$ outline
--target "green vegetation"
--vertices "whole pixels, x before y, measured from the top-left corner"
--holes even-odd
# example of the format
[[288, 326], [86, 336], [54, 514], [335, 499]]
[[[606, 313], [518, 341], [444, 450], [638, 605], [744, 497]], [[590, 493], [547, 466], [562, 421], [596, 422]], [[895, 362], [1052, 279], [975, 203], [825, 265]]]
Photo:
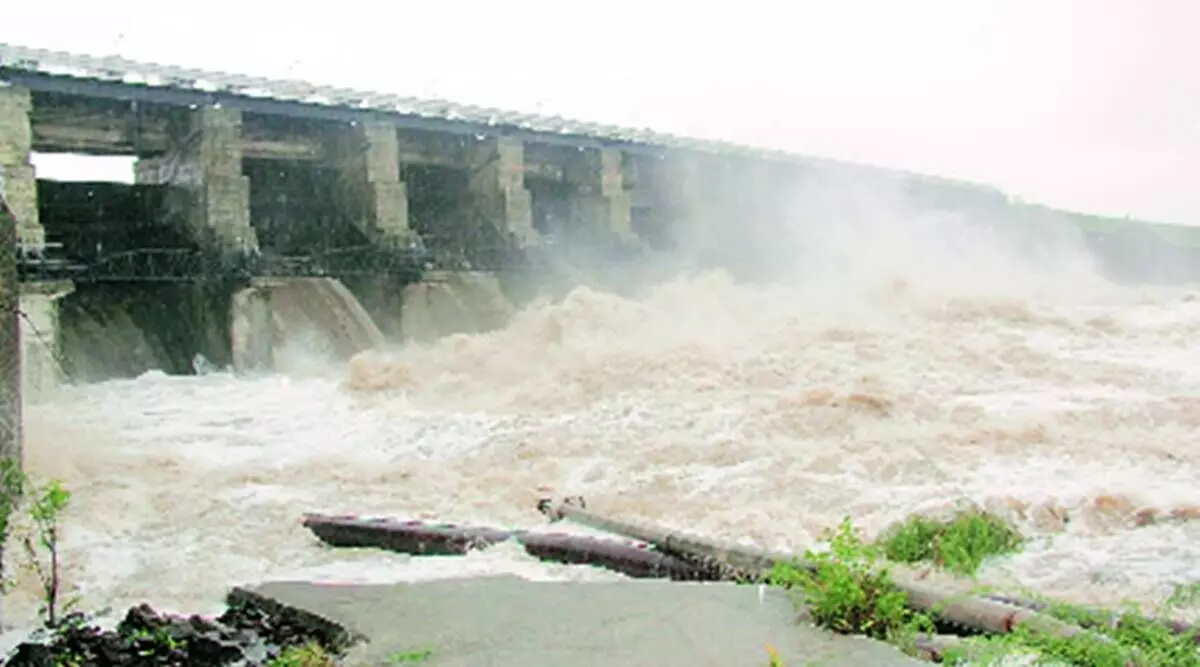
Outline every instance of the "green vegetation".
[[3, 546], [8, 544], [13, 528], [13, 522], [17, 515], [27, 481], [21, 469], [18, 461], [10, 458], [0, 458], [0, 587], [8, 583], [8, 571]]
[[848, 517], [833, 534], [828, 552], [809, 552], [804, 556], [811, 568], [784, 563], [778, 564], [767, 574], [767, 583], [797, 590], [801, 595], [801, 601], [807, 606], [815, 624], [843, 634], [860, 634], [879, 639], [900, 641], [920, 630], [932, 630], [930, 619], [907, 609], [905, 594], [896, 589], [878, 547], [863, 543], [855, 534]]
[[[5, 458], [0, 460], [0, 545], [8, 544], [21, 510], [25, 509], [32, 524], [31, 532], [22, 536], [21, 540], [29, 566], [37, 576], [42, 588], [42, 601], [40, 612], [46, 625], [51, 628], [57, 625], [64, 607], [73, 606], [73, 600], [64, 605], [61, 596], [60, 564], [59, 559], [60, 518], [70, 502], [70, 494], [57, 479], [41, 485], [35, 484], [21, 469], [18, 460]], [[0, 561], [0, 578], [6, 591], [11, 584], [7, 561]]]
[[1119, 613], [1086, 610], [1063, 604], [1053, 604], [1044, 611], [1053, 617], [1088, 628], [1090, 634], [1068, 638], [1055, 637], [1018, 627], [1011, 634], [966, 640], [962, 646], [947, 652], [945, 662], [949, 664], [971, 665], [998, 665], [1007, 655], [1026, 654], [1039, 656], [1038, 665], [1061, 665], [1075, 667], [1124, 667], [1131, 665], [1150, 667], [1200, 667], [1200, 654], [1193, 635], [1176, 635], [1162, 625], [1149, 620], [1134, 611]]
[[[911, 651], [918, 634], [934, 632], [933, 616], [908, 609], [906, 595], [894, 585], [889, 572], [888, 562], [928, 562], [960, 574], [973, 575], [987, 556], [1013, 553], [1024, 543], [1019, 533], [996, 516], [972, 510], [941, 523], [916, 516], [886, 531], [878, 541], [869, 544], [858, 538], [848, 517], [830, 538], [829, 551], [808, 551], [804, 556], [804, 564], [777, 564], [766, 577], [766, 582], [800, 591], [798, 602], [807, 607], [814, 623], [835, 632], [860, 634], [889, 641]], [[1068, 605], [1049, 603], [1043, 613], [1090, 630], [1087, 634], [1066, 639], [1019, 627], [1007, 635], [968, 638], [943, 654], [943, 665], [995, 665], [1011, 655], [1035, 656], [1033, 664], [1075, 667], [1200, 667], [1200, 654], [1194, 634], [1176, 634], [1161, 624], [1148, 620], [1132, 609], [1123, 612], [1091, 611]], [[1178, 588], [1169, 602], [1176, 605], [1194, 604], [1200, 596], [1200, 584]], [[768, 649], [771, 665], [783, 665], [773, 650]]]
[[432, 649], [427, 648], [416, 650], [393, 653], [388, 659], [389, 664], [403, 664], [424, 662], [430, 659], [433, 655]]
[[314, 642], [299, 646], [288, 648], [269, 663], [270, 667], [334, 667], [337, 663], [334, 657], [318, 644]]
[[896, 525], [884, 534], [880, 541], [884, 556], [891, 561], [909, 563], [927, 561], [956, 574], [970, 576], [976, 574], [986, 557], [1016, 552], [1022, 547], [1024, 539], [1020, 533], [1000, 517], [983, 511], [969, 510], [958, 514], [946, 521], [938, 521], [918, 516]]
[[[40, 610], [47, 626], [54, 627], [59, 619], [61, 589], [59, 555], [59, 518], [69, 503], [70, 493], [56, 480], [52, 480], [41, 487], [31, 487], [29, 514], [34, 524], [34, 535], [25, 535], [22, 541], [31, 567], [37, 576], [42, 588], [42, 605]], [[68, 606], [74, 606], [73, 600]]]
[[[302, 646], [289, 648], [269, 663], [271, 667], [333, 667], [338, 664], [337, 659], [317, 643], [309, 643]], [[387, 664], [392, 665], [418, 663], [428, 660], [433, 656], [433, 650], [426, 648], [417, 650], [397, 652], [387, 657]]]

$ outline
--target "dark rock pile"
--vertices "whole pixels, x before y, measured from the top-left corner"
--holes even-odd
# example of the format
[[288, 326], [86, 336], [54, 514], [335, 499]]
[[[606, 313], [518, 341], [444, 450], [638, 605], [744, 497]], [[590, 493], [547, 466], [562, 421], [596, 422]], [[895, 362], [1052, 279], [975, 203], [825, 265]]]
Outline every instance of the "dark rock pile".
[[283, 606], [245, 589], [236, 589], [229, 594], [227, 611], [214, 620], [197, 616], [186, 617], [159, 613], [146, 604], [132, 607], [114, 630], [102, 630], [80, 614], [71, 614], [54, 627], [41, 630], [16, 647], [1, 664], [11, 667], [43, 667], [108, 665], [217, 666], [266, 666], [288, 648], [317, 644], [331, 656], [340, 654], [357, 639], [335, 624], [310, 614]]

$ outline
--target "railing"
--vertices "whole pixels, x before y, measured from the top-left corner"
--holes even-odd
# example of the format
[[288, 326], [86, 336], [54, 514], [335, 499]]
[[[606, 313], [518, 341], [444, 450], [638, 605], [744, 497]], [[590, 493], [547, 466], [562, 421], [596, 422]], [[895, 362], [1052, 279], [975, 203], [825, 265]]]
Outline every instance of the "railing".
[[44, 252], [19, 250], [17, 259], [19, 276], [22, 282], [39, 282], [69, 280], [79, 283], [149, 282], [221, 282], [246, 280], [257, 277], [340, 277], [374, 275], [391, 275], [410, 280], [419, 280], [427, 263], [426, 255], [418, 249], [384, 249], [367, 246], [325, 250], [311, 255], [293, 256], [253, 253], [225, 255], [188, 248], [145, 248], [109, 253], [87, 261], [48, 256]]
[[323, 277], [394, 276], [406, 282], [418, 282], [427, 269], [492, 271], [512, 269], [546, 271], [566, 263], [575, 266], [617, 266], [640, 255], [641, 249], [617, 245], [573, 248], [559, 245], [552, 236], [545, 236], [542, 247], [521, 249], [514, 239], [493, 239], [491, 243], [466, 243], [459, 239], [436, 239], [428, 247], [422, 243], [400, 247], [389, 247], [370, 244], [322, 249], [303, 255], [251, 252], [220, 253], [188, 247], [152, 247], [112, 252], [89, 258], [65, 257], [58, 252], [62, 244], [48, 243], [39, 247], [18, 247], [17, 262], [20, 280], [27, 283], [69, 280], [79, 283], [182, 282], [218, 282], [243, 281], [258, 277]]

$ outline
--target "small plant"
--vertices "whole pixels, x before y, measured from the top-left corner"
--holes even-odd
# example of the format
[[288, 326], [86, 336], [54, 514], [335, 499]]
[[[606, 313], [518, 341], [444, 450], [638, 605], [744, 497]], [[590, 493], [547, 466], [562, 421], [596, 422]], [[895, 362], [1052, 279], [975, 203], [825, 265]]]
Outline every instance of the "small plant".
[[1169, 609], [1175, 609], [1195, 607], [1200, 604], [1200, 581], [1196, 581], [1183, 584], [1176, 584], [1171, 594], [1165, 601], [1163, 607]]
[[933, 626], [929, 617], [910, 611], [906, 606], [907, 596], [895, 587], [878, 548], [863, 542], [855, 535], [851, 521], [847, 516], [832, 536], [828, 552], [806, 552], [805, 559], [812, 567], [778, 563], [767, 575], [767, 583], [799, 589], [815, 624], [843, 634], [860, 634], [879, 639], [900, 641], [922, 630], [931, 630]]
[[290, 647], [282, 652], [269, 663], [269, 667], [336, 667], [336, 660], [321, 645], [314, 642], [310, 642], [300, 646]]
[[776, 650], [773, 646], [768, 644], [766, 648], [768, 656], [768, 667], [784, 667], [784, 663]]
[[1024, 538], [1017, 530], [998, 516], [984, 511], [973, 510], [959, 513], [947, 521], [938, 521], [916, 515], [886, 531], [878, 542], [887, 558], [895, 562], [912, 563], [927, 561], [957, 574], [971, 576], [975, 574], [987, 557], [1015, 552], [1023, 546]]
[[433, 653], [432, 649], [427, 648], [415, 650], [398, 652], [391, 654], [388, 659], [388, 664], [420, 663], [428, 660], [432, 657]]
[[[38, 488], [22, 470], [19, 459], [3, 457], [0, 461], [0, 547], [8, 543], [17, 522], [19, 510], [27, 505], [28, 514], [33, 524], [34, 535], [24, 535], [22, 542], [30, 566], [37, 575], [43, 591], [41, 614], [46, 625], [51, 627], [57, 624], [62, 605], [60, 600], [61, 586], [59, 555], [59, 518], [69, 503], [70, 494], [59, 481], [53, 480]], [[0, 593], [6, 592], [8, 584], [8, 564], [0, 551]], [[44, 563], [39, 556], [39, 549], [46, 552], [48, 562]]]
[[[31, 565], [39, 580], [43, 593], [41, 612], [47, 627], [57, 626], [59, 614], [61, 585], [59, 556], [60, 516], [69, 503], [70, 494], [58, 480], [52, 480], [40, 488], [32, 489], [32, 501], [28, 512], [34, 524], [35, 536], [25, 536], [23, 543]], [[39, 556], [39, 546], [46, 554], [46, 564]]]

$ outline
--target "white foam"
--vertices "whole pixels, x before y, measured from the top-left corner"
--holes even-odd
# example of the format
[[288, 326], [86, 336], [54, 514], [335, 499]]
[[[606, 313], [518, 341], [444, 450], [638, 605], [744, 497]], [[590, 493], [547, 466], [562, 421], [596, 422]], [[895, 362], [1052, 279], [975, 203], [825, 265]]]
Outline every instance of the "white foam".
[[[30, 466], [37, 473], [62, 477], [76, 493], [65, 527], [67, 580], [82, 588], [85, 606], [119, 606], [142, 600], [170, 608], [195, 609], [218, 602], [229, 585], [280, 577], [411, 579], [507, 572], [532, 577], [606, 576], [591, 571], [538, 564], [514, 549], [496, 549], [472, 558], [424, 560], [320, 548], [297, 520], [305, 511], [355, 512], [517, 527], [542, 525], [533, 505], [539, 496], [582, 494], [598, 509], [710, 536], [802, 550], [848, 513], [871, 533], [913, 511], [942, 509], [964, 500], [1009, 507], [1039, 539], [1022, 555], [992, 564], [988, 577], [1022, 582], [1065, 597], [1162, 599], [1165, 582], [1199, 576], [1200, 544], [1193, 526], [1125, 527], [1136, 509], [1196, 506], [1200, 374], [1187, 370], [1200, 329], [1200, 304], [1170, 294], [1102, 287], [1066, 269], [1005, 281], [1009, 263], [958, 258], [940, 275], [906, 242], [889, 249], [886, 235], [854, 271], [786, 287], [748, 287], [718, 273], [678, 278], [631, 300], [580, 287], [559, 304], [534, 304], [491, 335], [462, 335], [354, 360], [346, 379], [312, 375], [239, 379], [223, 374], [173, 379], [157, 374], [66, 390], [56, 401], [29, 409]], [[25, 580], [13, 596], [31, 609], [34, 592]], [[1063, 531], [1058, 515], [1074, 517]]]

